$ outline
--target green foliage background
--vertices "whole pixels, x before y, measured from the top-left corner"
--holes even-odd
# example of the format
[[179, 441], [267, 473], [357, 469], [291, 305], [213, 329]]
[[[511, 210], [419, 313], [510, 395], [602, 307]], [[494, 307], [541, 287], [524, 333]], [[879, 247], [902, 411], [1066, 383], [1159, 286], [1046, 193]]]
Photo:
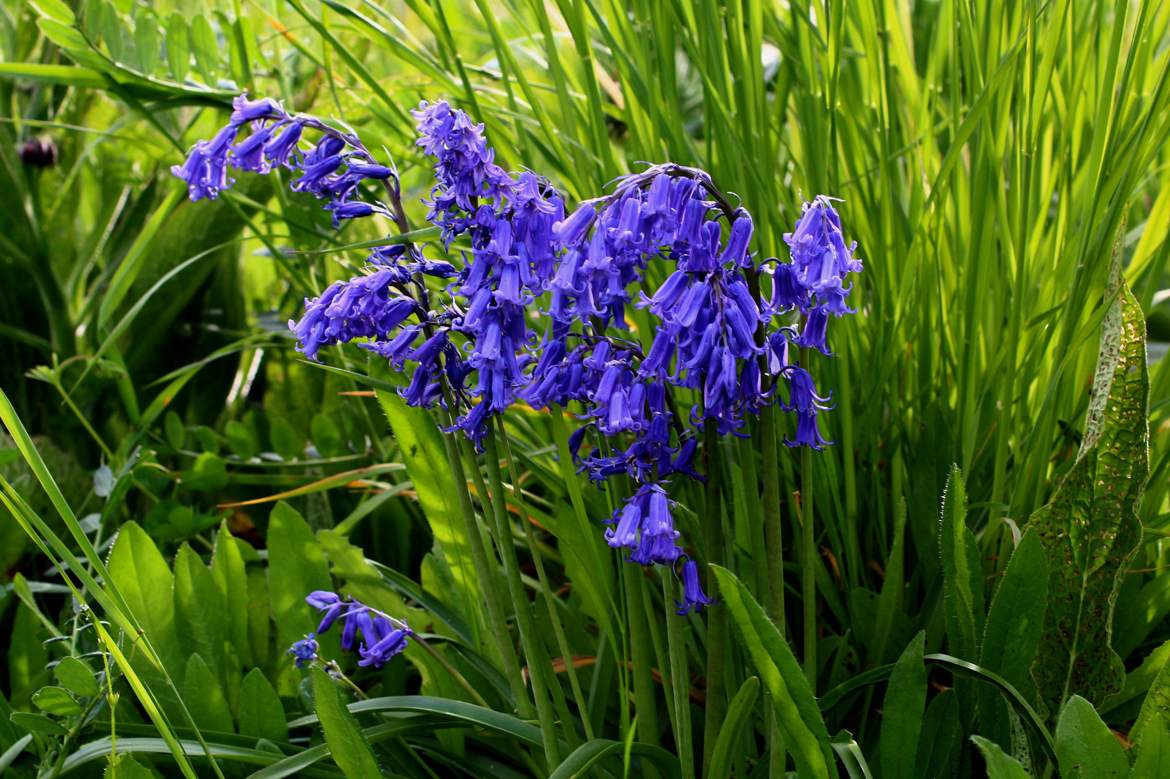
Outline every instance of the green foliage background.
[[[854, 771], [854, 746], [876, 776], [1013, 775], [1026, 770], [1075, 775], [1090, 754], [1115, 775], [1156, 776], [1167, 752], [1168, 566], [1170, 369], [1164, 359], [1142, 360], [1142, 339], [1170, 341], [1165, 295], [1170, 227], [1170, 5], [1149, 1], [986, 2], [619, 0], [275, 0], [187, 2], [5, 0], [0, 28], [0, 385], [8, 399], [0, 456], [6, 508], [0, 510], [0, 634], [9, 635], [0, 724], [0, 767], [96, 772], [118, 742], [122, 775], [210, 771], [209, 751], [226, 774], [367, 776], [369, 759], [402, 775], [550, 775], [541, 732], [520, 718], [487, 626], [441, 437], [429, 419], [395, 403], [385, 374], [357, 349], [335, 351], [329, 372], [299, 362], [284, 323], [330, 281], [351, 275], [385, 224], [330, 229], [327, 216], [276, 179], [245, 178], [218, 202], [192, 204], [167, 169], [221, 124], [232, 96], [245, 89], [347, 123], [400, 167], [411, 219], [421, 224], [431, 177], [408, 112], [421, 99], [447, 98], [484, 123], [505, 167], [536, 169], [573, 197], [588, 197], [645, 161], [703, 166], [757, 216], [756, 250], [777, 255], [804, 198], [832, 194], [867, 266], [853, 297], [860, 314], [837, 323], [818, 380], [835, 391], [827, 432], [836, 445], [804, 463], [781, 448], [778, 492], [783, 504], [786, 582], [771, 598], [752, 531], [762, 523], [759, 449], [724, 441], [722, 519], [730, 552], [718, 586], [732, 627], [724, 694], [704, 707], [706, 620], [685, 621], [692, 675], [639, 692], [637, 739], [624, 698], [638, 650], [664, 674], [668, 626], [657, 587], [638, 585], [655, 618], [637, 628], [620, 569], [598, 535], [609, 499], [562, 469], [563, 427], [546, 415], [514, 414], [511, 533], [535, 527], [538, 552], [522, 557], [549, 657], [574, 657], [548, 676], [566, 699], [566, 770], [673, 772], [680, 707], [693, 714], [699, 763], [742, 776], [767, 776], [766, 734], [777, 721], [799, 775]], [[436, 656], [412, 646], [404, 663], [362, 681], [373, 697], [345, 711], [346, 692], [294, 671], [283, 649], [314, 627], [302, 596], [334, 585], [435, 635]], [[1111, 337], [1143, 376], [1097, 446], [1092, 446], [1110, 385], [1093, 379]], [[1106, 680], [1081, 672], [1055, 615], [1072, 610]], [[815, 498], [815, 555], [800, 552], [800, 493]], [[56, 164], [30, 168], [20, 151], [31, 137], [54, 143]], [[51, 564], [76, 554], [75, 596]], [[820, 639], [815, 657], [791, 656], [811, 628]], [[554, 595], [531, 579], [536, 558], [548, 568]], [[812, 582], [814, 620], [798, 607]], [[1101, 479], [1127, 492], [1092, 491]]]

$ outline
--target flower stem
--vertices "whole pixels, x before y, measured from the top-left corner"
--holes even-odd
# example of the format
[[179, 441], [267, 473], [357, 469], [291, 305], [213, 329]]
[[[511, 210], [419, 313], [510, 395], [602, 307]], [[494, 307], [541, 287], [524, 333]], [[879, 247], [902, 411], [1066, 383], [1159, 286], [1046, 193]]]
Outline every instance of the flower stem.
[[[707, 687], [703, 750], [704, 775], [710, 761], [719, 729], [722, 724], [726, 710], [724, 665], [727, 646], [726, 609], [716, 606], [707, 610], [707, 653], [706, 676]], [[704, 541], [708, 562], [720, 565], [725, 564], [721, 493], [722, 464], [720, 455], [718, 434], [714, 421], [707, 421], [704, 433], [704, 448], [706, 456], [707, 485], [703, 523]]]
[[633, 681], [637, 719], [638, 739], [649, 744], [658, 745], [658, 724], [654, 686], [651, 671], [651, 647], [646, 621], [648, 617], [645, 607], [643, 572], [636, 563], [621, 562], [623, 584], [626, 590], [628, 620], [633, 670]]
[[546, 674], [550, 667], [544, 648], [537, 633], [533, 616], [521, 577], [506, 508], [507, 497], [503, 485], [494, 430], [489, 428], [486, 435], [486, 457], [498, 546], [504, 565], [507, 584], [517, 619], [521, 640], [531, 679], [547, 762], [551, 767], [559, 763], [559, 752]]
[[[763, 505], [764, 521], [761, 530], [763, 544], [759, 543], [759, 536], [753, 536], [758, 549], [764, 549], [765, 559], [756, 567], [761, 599], [766, 595], [768, 615], [782, 634], [786, 633], [784, 600], [783, 539], [780, 492], [780, 480], [777, 442], [776, 409], [773, 403], [761, 410], [759, 430], [763, 449], [762, 465], [763, 471]], [[783, 777], [786, 760], [784, 743], [775, 719], [772, 706], [765, 702], [765, 722], [770, 766], [768, 777]]]
[[802, 520], [802, 585], [804, 648], [803, 665], [810, 687], [815, 695], [816, 683], [817, 649], [816, 600], [815, 578], [816, 550], [814, 527], [811, 450], [807, 446], [801, 448], [801, 480], [800, 501]]
[[479, 581], [487, 608], [490, 630], [494, 635], [505, 675], [508, 679], [520, 716], [528, 718], [532, 716], [533, 708], [522, 675], [519, 659], [512, 643], [503, 610], [503, 599], [499, 590], [493, 564], [489, 562], [467, 486], [467, 480], [452, 435], [444, 433], [443, 438], [448, 461], [457, 490], [465, 529]]
[[413, 637], [415, 643], [422, 647], [429, 655], [439, 663], [462, 689], [467, 692], [475, 703], [485, 708], [490, 708], [489, 704], [456, 668], [439, 652], [416, 633]]
[[[690, 678], [684, 637], [682, 633], [683, 620], [667, 617], [667, 633], [670, 661], [670, 681], [674, 702], [675, 716], [673, 725], [677, 752], [680, 760], [682, 779], [695, 779], [694, 751], [692, 738], [689, 693]], [[672, 573], [664, 571], [661, 577], [664, 603], [668, 606], [677, 600], [678, 586]]]
[[[524, 529], [526, 543], [533, 561], [557, 645], [566, 667], [566, 672], [587, 740], [593, 740], [592, 726], [589, 720], [585, 697], [582, 692], [573, 658], [560, 617], [556, 607], [557, 602], [550, 588], [544, 566], [543, 557], [538, 550], [535, 538], [530, 523], [522, 516], [521, 523]], [[507, 460], [512, 487], [513, 500], [523, 511], [523, 501], [514, 459], [502, 417], [498, 417], [500, 439], [504, 454]], [[570, 730], [571, 735], [576, 736], [575, 732]]]

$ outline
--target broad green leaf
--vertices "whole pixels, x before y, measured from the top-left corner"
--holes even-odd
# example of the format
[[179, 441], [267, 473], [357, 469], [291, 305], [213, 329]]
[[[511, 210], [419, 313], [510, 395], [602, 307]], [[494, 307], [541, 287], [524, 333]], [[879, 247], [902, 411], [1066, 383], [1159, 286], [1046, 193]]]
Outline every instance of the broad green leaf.
[[53, 669], [54, 676], [63, 687], [83, 697], [92, 697], [100, 694], [100, 688], [92, 670], [84, 661], [72, 656], [66, 656]]
[[247, 605], [248, 623], [248, 635], [253, 658], [264, 661], [269, 655], [269, 644], [271, 636], [269, 589], [266, 570], [257, 568], [247, 571], [248, 585], [248, 601]]
[[254, 664], [251, 643], [249, 638], [248, 581], [244, 559], [239, 546], [243, 542], [231, 536], [225, 520], [221, 525], [217, 533], [211, 564], [211, 571], [221, 597], [221, 602], [226, 605], [227, 636], [235, 651], [238, 665], [249, 666]]
[[111, 59], [119, 63], [125, 63], [127, 59], [126, 52], [129, 34], [116, 8], [109, 2], [102, 2], [100, 6], [101, 10], [99, 24], [100, 41], [104, 43]]
[[1131, 774], [1131, 779], [1143, 779], [1147, 777], [1161, 777], [1170, 776], [1170, 734], [1167, 730], [1166, 719], [1159, 715], [1149, 720], [1143, 730], [1142, 741], [1134, 746], [1137, 754]]
[[439, 555], [447, 565], [463, 596], [458, 606], [473, 625], [481, 622], [481, 596], [457, 491], [462, 485], [455, 484], [445, 453], [445, 443], [433, 418], [424, 410], [408, 406], [397, 394], [378, 390], [377, 396], [400, 448], [401, 455], [435, 540]]
[[986, 765], [988, 779], [1029, 779], [1029, 775], [1020, 763], [1002, 750], [998, 744], [980, 736], [972, 736], [972, 740], [978, 747]]
[[801, 776], [814, 777], [836, 776], [836, 769], [829, 743], [829, 737], [806, 678], [786, 641], [751, 594], [733, 573], [719, 566], [712, 565], [723, 598], [738, 629], [742, 644], [750, 656], [758, 674], [768, 690], [776, 715], [777, 724], [783, 733], [785, 746], [792, 753]]
[[1140, 748], [1145, 738], [1145, 730], [1152, 722], [1160, 721], [1164, 724], [1170, 720], [1170, 663], [1165, 663], [1151, 684], [1144, 699], [1138, 716], [1129, 734], [1129, 738]]
[[207, 664], [199, 654], [193, 654], [188, 658], [183, 688], [185, 701], [196, 728], [225, 733], [233, 732], [232, 719], [228, 703], [221, 684]]
[[63, 736], [67, 734], [66, 729], [58, 722], [43, 714], [33, 712], [15, 711], [10, 716], [10, 720], [13, 725], [29, 732], [50, 736]]
[[148, 76], [153, 73], [159, 62], [161, 41], [158, 26], [153, 16], [143, 12], [139, 12], [134, 31], [135, 50], [139, 67], [142, 73]]
[[103, 779], [154, 779], [155, 774], [128, 754], [121, 754], [115, 759], [108, 763], [103, 774]]
[[186, 78], [190, 65], [190, 38], [186, 21], [180, 13], [176, 12], [171, 14], [166, 26], [165, 43], [168, 67], [172, 78], [178, 82], [183, 82]]
[[[314, 630], [318, 622], [318, 615], [305, 601], [306, 595], [315, 590], [332, 590], [327, 561], [312, 531], [300, 514], [287, 504], [281, 502], [276, 505], [270, 514], [267, 541], [269, 555], [268, 576], [269, 593], [273, 619], [276, 623], [278, 648], [282, 651]], [[279, 676], [278, 690], [284, 694], [292, 694], [296, 676], [290, 661], [286, 667], [289, 671]], [[337, 651], [337, 641], [331, 635], [320, 638], [326, 657]]]
[[277, 742], [288, 741], [288, 730], [281, 701], [276, 691], [260, 669], [254, 667], [244, 678], [241, 688], [239, 713], [238, 717], [240, 734]]
[[937, 777], [954, 775], [953, 767], [961, 746], [962, 732], [960, 721], [958, 699], [954, 689], [949, 689], [933, 697], [928, 705], [924, 718], [922, 734], [917, 750], [917, 762], [921, 776]]
[[32, 697], [34, 705], [47, 714], [63, 717], [79, 714], [84, 710], [77, 701], [65, 688], [56, 686], [46, 686], [37, 691]]
[[735, 749], [739, 748], [745, 733], [745, 729], [752, 721], [752, 716], [760, 685], [759, 677], [751, 676], [746, 679], [730, 702], [723, 722], [720, 726], [706, 775], [713, 777], [730, 776]]
[[1088, 701], [1078, 695], [1073, 695], [1060, 713], [1055, 732], [1056, 750], [1062, 779], [1119, 779], [1129, 776], [1130, 768], [1124, 750], [1116, 737], [1108, 728]]
[[349, 779], [365, 779], [382, 775], [381, 771], [370, 747], [353, 717], [346, 708], [337, 683], [318, 667], [312, 670], [312, 683], [315, 710], [334, 760]]
[[[1034, 699], [1034, 686], [1029, 671], [1038, 648], [1048, 596], [1049, 569], [1043, 546], [1036, 532], [1028, 528], [1013, 553], [992, 601], [985, 627], [980, 659], [980, 666], [997, 673], [1029, 699]], [[992, 740], [1005, 747], [1009, 745], [1010, 733], [1005, 704], [993, 690], [982, 686], [978, 692], [981, 727]]]
[[218, 80], [217, 74], [219, 69], [218, 45], [215, 34], [205, 14], [198, 14], [191, 19], [190, 30], [190, 43], [195, 58], [196, 66], [205, 83], [210, 86], [215, 85]]
[[1052, 573], [1048, 608], [1039, 650], [1031, 670], [1041, 698], [1052, 713], [1074, 692], [1096, 703], [1120, 689], [1124, 678], [1124, 665], [1111, 646], [1113, 611], [1123, 575], [1141, 540], [1141, 524], [1136, 512], [1148, 473], [1147, 373], [1143, 315], [1139, 305], [1122, 280], [1118, 297], [1106, 317], [1085, 440], [1078, 458], [1048, 504], [1034, 513], [1029, 523], [1042, 540]]
[[13, 703], [19, 705], [27, 703], [33, 691], [46, 681], [47, 675], [44, 669], [48, 661], [48, 654], [39, 631], [39, 624], [33, 612], [25, 604], [19, 604], [16, 609], [10, 634], [6, 638], [9, 688]]
[[[180, 548], [175, 560], [175, 598], [176, 626], [188, 650], [197, 653], [221, 680], [225, 677], [226, 663], [224, 648], [228, 633], [228, 613], [227, 602], [217, 585], [214, 577], [199, 555], [189, 545], [185, 544]], [[187, 667], [190, 674], [190, 661]]]
[[164, 666], [176, 673], [183, 668], [184, 658], [180, 651], [175, 630], [175, 609], [173, 576], [163, 557], [149, 536], [132, 520], [121, 527], [109, 559], [110, 575], [135, 617], [149, 637], [152, 645], [159, 654]]
[[[943, 590], [946, 630], [953, 654], [970, 661], [978, 657], [978, 632], [977, 621], [982, 614], [982, 575], [980, 567], [972, 567], [973, 555], [977, 550], [973, 537], [966, 525], [966, 494], [962, 474], [957, 466], [952, 466], [943, 498], [939, 535], [943, 574]], [[977, 553], [973, 561], [978, 562]]]
[[75, 15], [68, 5], [61, 0], [31, 0], [31, 5], [42, 15], [68, 25], [74, 24], [75, 20]]
[[912, 778], [920, 774], [916, 761], [916, 752], [926, 704], [927, 678], [924, 660], [925, 634], [920, 632], [901, 654], [891, 675], [882, 709], [882, 723], [879, 738], [879, 752], [881, 775], [884, 779]]
[[230, 420], [225, 427], [225, 435], [227, 439], [229, 449], [242, 460], [248, 460], [255, 456], [259, 448], [251, 428], [237, 420]]
[[328, 457], [339, 456], [345, 453], [345, 445], [343, 435], [335, 420], [330, 415], [319, 413], [312, 418], [310, 425], [310, 434], [314, 445], [322, 457]]

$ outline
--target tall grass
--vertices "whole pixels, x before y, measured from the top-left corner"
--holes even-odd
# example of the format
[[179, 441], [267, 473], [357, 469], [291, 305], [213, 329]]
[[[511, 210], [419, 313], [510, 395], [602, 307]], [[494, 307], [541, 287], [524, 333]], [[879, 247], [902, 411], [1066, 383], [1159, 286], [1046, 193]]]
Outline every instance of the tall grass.
[[[487, 698], [528, 717], [534, 692], [542, 729], [450, 704], [379, 699], [392, 712], [416, 705], [527, 741], [536, 772], [617, 751], [627, 737], [649, 761], [668, 730], [675, 746], [691, 728], [691, 673], [704, 676], [708, 728], [696, 727], [699, 766], [731, 766], [742, 775], [755, 747], [736, 751], [750, 712], [766, 711], [773, 770], [782, 768], [784, 751], [816, 763], [817, 738], [780, 744], [771, 717], [797, 733], [815, 690], [832, 730], [848, 727], [865, 750], [876, 743], [873, 696], [850, 685], [866, 671], [899, 675], [942, 645], [945, 565], [939, 554], [939, 501], [956, 464], [965, 478], [978, 584], [994, 592], [1023, 525], [1048, 500], [1077, 455], [1110, 294], [1107, 279], [1113, 258], [1147, 312], [1166, 283], [1170, 244], [1170, 5], [1153, 2], [895, 2], [888, 0], [771, 3], [704, 0], [342, 1], [258, 0], [226, 6], [216, 24], [224, 52], [195, 51], [196, 73], [150, 74], [111, 47], [98, 30], [80, 43], [42, 24], [79, 67], [50, 71], [60, 54], [44, 38], [0, 74], [77, 94], [100, 86], [131, 109], [164, 152], [150, 159], [160, 173], [215, 122], [232, 89], [206, 86], [222, 78], [352, 122], [371, 148], [383, 147], [398, 161], [416, 222], [431, 179], [407, 111], [421, 99], [448, 98], [484, 123], [505, 167], [538, 169], [574, 198], [598, 193], [619, 174], [667, 160], [704, 168], [754, 212], [759, 250], [777, 255], [804, 199], [832, 195], [867, 267], [852, 298], [860, 314], [835, 322], [821, 380], [837, 402], [824, 427], [834, 447], [802, 457], [731, 440], [712, 445], [709, 462], [723, 487], [687, 492], [697, 538], [702, 506], [708, 557], [751, 583], [771, 619], [720, 574], [720, 589], [737, 624], [757, 624], [769, 651], [737, 638], [725, 613], [683, 623], [659, 618], [672, 597], [610, 559], [591, 522], [609, 514], [613, 497], [590, 490], [570, 472], [561, 419], [516, 413], [503, 440], [511, 470], [451, 448], [420, 465], [410, 447], [382, 442], [379, 410], [344, 408], [375, 443], [368, 458], [405, 460], [440, 547], [466, 553], [453, 538], [487, 523], [486, 541], [520, 552], [494, 577], [525, 610], [519, 627], [528, 659], [561, 656], [567, 676], [527, 667], [530, 690], [508, 667]], [[9, 267], [33, 268], [47, 315], [46, 332], [21, 338], [43, 352], [121, 363], [154, 310], [143, 303], [174, 282], [167, 270], [242, 243], [275, 261], [244, 275], [270, 299], [251, 308], [293, 316], [298, 301], [360, 258], [360, 236], [325, 237], [304, 209], [274, 187], [235, 191], [205, 224], [171, 194], [142, 199], [138, 229], [105, 258], [106, 239], [94, 237], [92, 271], [62, 285], [36, 263], [51, 245], [32, 209]], [[1170, 636], [1158, 592], [1170, 584], [1164, 561], [1170, 455], [1166, 430], [1170, 373], [1163, 359], [1150, 370], [1151, 480], [1139, 513], [1147, 536], [1125, 584], [1117, 623], [1128, 629], [1121, 652], [1132, 669]], [[316, 399], [330, 389], [389, 385], [363, 380], [356, 351], [329, 377], [265, 357], [273, 339], [255, 327], [220, 353], [240, 354], [234, 383], [263, 361], [283, 393], [303, 381]], [[203, 361], [161, 377], [171, 384], [140, 412], [134, 382], [122, 381], [118, 422], [95, 420], [95, 440], [125, 436], [105, 454], [123, 464]], [[462, 671], [507, 665], [511, 645], [485, 627], [476, 593], [457, 560], [443, 594], [477, 640], [457, 655]], [[793, 713], [758, 704], [749, 663], [775, 663], [774, 676], [792, 685], [785, 636], [802, 651], [808, 689], [796, 685]], [[779, 503], [781, 552], [765, 561], [757, 532]], [[102, 576], [92, 582], [123, 631], [137, 626]], [[401, 445], [419, 421], [384, 404]], [[721, 677], [695, 662], [717, 647], [726, 654]], [[162, 714], [158, 729], [177, 756], [200, 751], [180, 746]], [[84, 533], [72, 534], [96, 574], [101, 562]], [[637, 338], [650, 339], [650, 320], [638, 312], [630, 315]], [[59, 557], [70, 544], [38, 528], [45, 546]], [[429, 496], [419, 469], [443, 470], [442, 454], [453, 477], [435, 475]], [[67, 397], [89, 376], [88, 369], [56, 384]], [[767, 702], [789, 694], [763, 671]], [[971, 671], [947, 655], [925, 658], [956, 673]], [[41, 3], [41, 17], [67, 23], [57, 3]], [[845, 764], [856, 745], [847, 737], [833, 743]], [[176, 242], [183, 249], [169, 266], [156, 259]], [[573, 589], [550, 589], [544, 566]], [[767, 415], [751, 433], [773, 440]], [[321, 472], [297, 477], [315, 494]], [[122, 224], [120, 215], [99, 210], [100, 222]], [[6, 403], [6, 427], [24, 430]], [[39, 194], [18, 190], [14, 199], [38, 203]], [[295, 486], [266, 474], [262, 487]], [[72, 510], [53, 497], [70, 531]], [[1124, 719], [1133, 696], [1111, 706]], [[10, 490], [4, 504], [27, 516]], [[587, 615], [589, 630], [565, 615]], [[137, 8], [137, 25], [155, 18]], [[220, 421], [240, 416], [229, 404]]]

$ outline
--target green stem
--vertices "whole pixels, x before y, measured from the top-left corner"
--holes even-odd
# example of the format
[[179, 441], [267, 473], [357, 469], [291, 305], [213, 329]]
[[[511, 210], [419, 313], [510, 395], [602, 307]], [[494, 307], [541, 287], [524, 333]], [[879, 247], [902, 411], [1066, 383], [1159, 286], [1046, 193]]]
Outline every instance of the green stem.
[[[690, 678], [684, 637], [682, 633], [683, 621], [669, 614], [666, 621], [670, 664], [670, 684], [674, 700], [675, 718], [673, 722], [676, 748], [680, 761], [682, 779], [695, 779], [694, 753], [689, 702], [689, 684]], [[678, 600], [677, 585], [672, 574], [665, 571], [661, 577], [664, 603], [671, 604]]]
[[658, 725], [654, 685], [651, 670], [651, 656], [652, 646], [645, 621], [648, 617], [645, 607], [643, 572], [636, 563], [622, 562], [622, 578], [626, 593], [630, 643], [638, 736], [640, 741], [650, 744], [658, 745]]
[[490, 708], [489, 704], [456, 668], [437, 650], [416, 634], [412, 639], [442, 666], [457, 684], [466, 691], [475, 703], [485, 708]]
[[[707, 655], [706, 674], [707, 686], [703, 752], [704, 775], [710, 762], [716, 739], [726, 712], [724, 664], [727, 647], [727, 633], [726, 610], [722, 608], [711, 608], [706, 610], [707, 620]], [[721, 520], [722, 514], [721, 487], [722, 466], [719, 448], [719, 437], [713, 422], [708, 421], [704, 430], [707, 480], [703, 527], [705, 548], [709, 563], [724, 565], [724, 539]]]
[[488, 560], [486, 550], [468, 490], [466, 476], [451, 436], [444, 434], [443, 439], [448, 461], [457, 489], [466, 534], [471, 548], [473, 561], [487, 608], [490, 630], [494, 635], [505, 675], [508, 679], [519, 712], [522, 717], [530, 718], [534, 711], [522, 676], [520, 662], [512, 643], [503, 610], [502, 598], [492, 564]]
[[801, 487], [802, 543], [802, 585], [804, 650], [803, 665], [811, 689], [815, 695], [816, 684], [817, 650], [816, 600], [815, 579], [816, 551], [814, 527], [811, 450], [807, 446], [801, 448]]
[[[763, 533], [762, 543], [758, 534], [752, 534], [757, 549], [764, 549], [765, 561], [756, 568], [761, 597], [767, 594], [768, 614], [782, 634], [786, 633], [784, 600], [783, 541], [775, 405], [770, 405], [761, 410], [759, 430], [763, 448], [763, 503], [764, 521], [759, 533]], [[786, 757], [784, 743], [775, 719], [773, 707], [766, 702], [767, 695], [765, 691], [765, 722], [769, 759], [769, 777], [780, 779], [785, 775]]]
[[506, 510], [507, 497], [503, 485], [494, 430], [489, 429], [486, 435], [486, 456], [498, 546], [504, 565], [507, 584], [516, 614], [520, 637], [530, 674], [547, 762], [551, 767], [559, 764], [559, 754], [552, 708], [545, 674], [549, 669], [546, 654], [537, 634], [533, 616], [521, 576]]
[[[558, 649], [566, 666], [566, 672], [587, 740], [593, 740], [592, 726], [589, 720], [585, 697], [582, 693], [572, 655], [560, 617], [556, 607], [557, 602], [549, 585], [543, 562], [543, 555], [539, 552], [532, 528], [523, 511], [523, 503], [519, 479], [503, 419], [499, 416], [498, 423], [501, 443], [505, 457], [508, 463], [513, 499], [522, 512], [521, 523], [523, 527], [526, 541], [537, 575]], [[570, 718], [566, 717], [565, 727], [572, 742], [576, 740], [577, 735], [575, 730], [569, 727]]]

